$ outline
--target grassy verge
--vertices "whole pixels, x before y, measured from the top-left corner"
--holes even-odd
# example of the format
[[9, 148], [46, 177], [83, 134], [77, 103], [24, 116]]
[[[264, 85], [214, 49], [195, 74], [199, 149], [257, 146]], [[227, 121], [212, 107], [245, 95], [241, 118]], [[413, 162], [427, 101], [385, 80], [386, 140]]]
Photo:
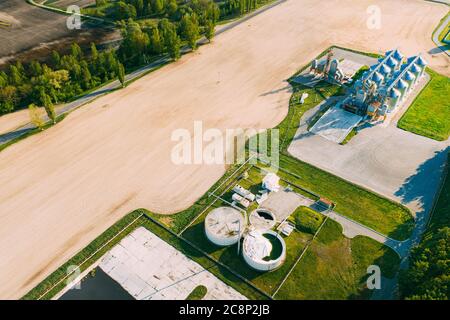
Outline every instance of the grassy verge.
[[[282, 154], [280, 157], [280, 167], [298, 177], [290, 177], [293, 181], [301, 186], [333, 201], [336, 205], [335, 211], [377, 231], [389, 236], [394, 239], [399, 240], [407, 240], [410, 236], [415, 223], [409, 210], [403, 206], [351, 183], [347, 181], [292, 157]], [[286, 174], [281, 171], [279, 173], [282, 177]]]
[[[279, 130], [280, 140], [280, 148], [282, 151], [286, 151], [294, 137], [300, 125], [300, 120], [305, 113], [306, 112], [312, 109], [329, 97], [341, 94], [340, 93], [340, 89], [337, 85], [333, 85], [323, 81], [314, 88], [310, 88], [291, 82], [293, 92], [290, 100], [288, 114], [284, 120], [275, 128]], [[309, 96], [302, 105], [300, 102], [301, 96], [305, 93]]]
[[366, 270], [369, 265], [379, 265], [384, 276], [389, 277], [394, 276], [399, 267], [400, 259], [393, 250], [366, 237], [358, 237], [351, 239], [344, 237], [340, 225], [333, 221], [328, 219], [320, 232], [278, 293], [276, 299], [290, 300], [305, 299], [366, 299], [370, 297], [370, 291], [365, 288], [367, 274]]
[[11, 145], [20, 141], [28, 137], [39, 133], [55, 125], [60, 122], [65, 118], [67, 114], [61, 114], [63, 115], [59, 115], [56, 119], [56, 123], [54, 124], [50, 121], [47, 122], [42, 128], [43, 129], [36, 128], [32, 129], [10, 141], [0, 145], [0, 152]]
[[[446, 50], [450, 50], [450, 23], [446, 25], [438, 36], [438, 40], [446, 45], [441, 49]], [[433, 35], [435, 34], [437, 30], [447, 18], [449, 15], [450, 17], [450, 13], [447, 14], [447, 15], [443, 17], [433, 33]]]
[[[65, 281], [60, 282], [58, 286], [56, 284], [67, 275], [68, 267], [74, 265], [79, 265], [81, 273], [85, 270], [103, 255], [124, 237], [137, 227], [143, 221], [139, 220], [131, 225], [118, 236], [117, 234], [136, 219], [143, 213], [139, 211], [135, 211], [124, 217], [103, 233], [73, 257], [65, 263], [24, 296], [23, 299], [30, 300], [35, 300], [40, 298], [45, 299], [49, 299], [63, 289], [66, 285]], [[85, 263], [81, 265], [80, 264], [85, 261]]]
[[354, 137], [358, 134], [358, 132], [357, 128], [353, 128], [350, 132], [340, 144], [340, 145], [344, 145], [346, 144]]
[[398, 123], [398, 127], [404, 130], [440, 141], [448, 140], [450, 133], [450, 99], [448, 98], [450, 93], [450, 78], [449, 78], [427, 68], [427, 72], [431, 75], [431, 80], [417, 97], [407, 111], [402, 117]]
[[226, 172], [208, 191], [190, 207], [180, 212], [173, 215], [164, 215], [152, 213], [149, 213], [150, 216], [156, 219], [176, 233], [180, 232], [210, 205], [212, 205], [215, 200], [216, 199], [208, 194], [217, 188], [216, 194], [220, 194], [228, 187], [229, 183], [241, 174], [248, 169], [248, 165], [241, 166], [233, 165]]

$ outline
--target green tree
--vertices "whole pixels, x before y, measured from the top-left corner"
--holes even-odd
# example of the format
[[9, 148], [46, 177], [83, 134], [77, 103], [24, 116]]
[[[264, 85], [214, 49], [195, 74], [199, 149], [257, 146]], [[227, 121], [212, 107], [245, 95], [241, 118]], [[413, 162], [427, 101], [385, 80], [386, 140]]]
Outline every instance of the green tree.
[[53, 103], [52, 102], [50, 96], [46, 94], [44, 89], [42, 87], [40, 90], [40, 101], [42, 105], [43, 105], [48, 116], [54, 124], [56, 123], [56, 114]]
[[116, 72], [118, 80], [119, 80], [123, 88], [125, 85], [125, 71], [124, 67], [122, 63], [118, 62], [117, 65], [117, 70]]
[[197, 42], [200, 37], [199, 27], [197, 19], [195, 14], [191, 15], [187, 14], [185, 15], [184, 15], [181, 21], [181, 27], [182, 33], [184, 37], [188, 42], [189, 46], [194, 50], [196, 50], [197, 46]]
[[116, 2], [115, 9], [113, 10], [115, 18], [120, 20], [120, 19], [124, 20], [131, 19], [135, 19], [137, 15], [136, 10], [136, 9], [132, 4], [128, 4], [122, 1]]
[[153, 0], [152, 5], [153, 12], [160, 14], [164, 12], [164, 1], [162, 0]]
[[89, 69], [87, 64], [86, 61], [82, 61], [81, 65], [82, 85], [84, 89], [88, 89], [91, 88], [92, 82], [92, 76]]
[[39, 130], [43, 130], [44, 122], [44, 121], [41, 116], [41, 113], [38, 107], [34, 104], [31, 104], [28, 106], [30, 119], [31, 123], [35, 125]]
[[210, 43], [215, 34], [215, 24], [212, 20], [208, 20], [208, 21], [205, 26], [205, 36]]
[[8, 78], [7, 74], [3, 71], [0, 71], [0, 88], [1, 88], [5, 87], [8, 83]]
[[175, 25], [166, 19], [162, 19], [160, 22], [159, 27], [161, 31], [162, 38], [164, 39], [164, 44], [167, 51], [170, 57], [174, 60], [178, 60], [180, 56], [180, 51], [181, 41], [176, 31]]
[[133, 3], [134, 7], [136, 8], [136, 12], [137, 16], [143, 16], [145, 13], [144, 7], [144, 3], [143, 0], [134, 0]]
[[13, 65], [10, 66], [9, 75], [9, 83], [12, 85], [18, 86], [22, 84], [23, 80], [23, 75], [22, 73], [17, 66]]
[[424, 236], [424, 240], [418, 246], [413, 248], [410, 259], [410, 268], [401, 272], [400, 280], [402, 296], [407, 299], [418, 300], [447, 300], [450, 295], [450, 227], [445, 227]]
[[98, 58], [98, 51], [96, 47], [95, 43], [92, 42], [90, 45], [91, 51], [91, 57], [93, 61], [96, 61]]
[[151, 53], [156, 54], [161, 54], [163, 50], [163, 45], [161, 39], [160, 33], [158, 28], [152, 28], [150, 36], [150, 49]]
[[147, 33], [143, 32], [139, 24], [133, 21], [134, 20], [129, 20], [125, 28], [122, 29], [122, 34], [123, 40], [119, 49], [119, 56], [121, 57], [121, 61], [127, 63], [127, 65], [134, 65], [139, 64], [143, 62], [143, 55], [148, 49], [149, 43], [150, 41]]
[[174, 16], [178, 9], [178, 5], [176, 0], [169, 0], [166, 5], [166, 11], [169, 16]]
[[15, 109], [17, 98], [18, 100], [17, 93], [17, 88], [14, 86], [9, 85], [2, 88], [0, 90], [0, 113], [4, 114], [12, 111]]
[[79, 45], [77, 43], [73, 43], [71, 46], [71, 55], [75, 58], [81, 60], [83, 58], [83, 54], [81, 49]]
[[52, 64], [57, 68], [59, 67], [61, 58], [59, 53], [58, 52], [53, 50], [52, 53]]
[[31, 75], [35, 77], [40, 76], [43, 72], [42, 66], [41, 65], [38, 61], [34, 60], [30, 63], [30, 71]]

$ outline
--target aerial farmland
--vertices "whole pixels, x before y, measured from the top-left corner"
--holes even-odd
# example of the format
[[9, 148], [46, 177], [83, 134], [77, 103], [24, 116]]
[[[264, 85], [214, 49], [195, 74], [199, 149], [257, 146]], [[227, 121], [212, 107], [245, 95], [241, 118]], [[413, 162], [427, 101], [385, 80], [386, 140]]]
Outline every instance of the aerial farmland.
[[[418, 245], [435, 208], [444, 187], [450, 146], [449, 135], [450, 58], [447, 51], [436, 48], [432, 36], [449, 11], [448, 4], [417, 0], [331, 1], [301, 0], [255, 2], [246, 12], [235, 13], [225, 1], [168, 1], [162, 9], [150, 1], [149, 7], [136, 7], [125, 20], [114, 15], [116, 6], [129, 10], [133, 3], [65, 1], [43, 2], [52, 7], [82, 4], [84, 14], [114, 22], [123, 39], [118, 47], [68, 44], [61, 54], [49, 53], [40, 65], [23, 55], [22, 61], [6, 58], [7, 70], [0, 77], [0, 180], [0, 254], [5, 262], [0, 265], [0, 299], [89, 299], [88, 293], [71, 289], [79, 282], [66, 267], [76, 265], [88, 288], [101, 278], [109, 282], [112, 290], [103, 297], [152, 300], [193, 298], [216, 299], [404, 299], [412, 288], [397, 290], [413, 248]], [[0, 29], [0, 59], [69, 36], [75, 42], [78, 37], [64, 27], [67, 16], [16, 0], [0, 4], [0, 20], [9, 25]], [[195, 152], [228, 130], [251, 129], [255, 133], [249, 140], [274, 127], [280, 140], [269, 142], [272, 158], [264, 160], [247, 145], [242, 145], [248, 159], [240, 163], [225, 163], [222, 158], [207, 162]], [[384, 285], [373, 292], [366, 282], [368, 267], [379, 264]], [[412, 88], [400, 103], [392, 105], [391, 92], [407, 92], [397, 85], [402, 80]], [[373, 5], [381, 11], [381, 26], [371, 27], [367, 23]], [[386, 67], [390, 58], [396, 62], [375, 88], [373, 74]], [[208, 235], [209, 229], [234, 241], [214, 243]], [[362, 89], [366, 100], [358, 108], [345, 102], [356, 101]], [[180, 150], [189, 152], [184, 161], [173, 161]], [[37, 33], [25, 32], [37, 24], [42, 26]], [[432, 108], [436, 117], [430, 117], [423, 108]], [[189, 273], [198, 283], [179, 276]], [[11, 76], [24, 69], [20, 80]], [[416, 78], [406, 82], [407, 71]], [[179, 150], [177, 140], [187, 142]], [[70, 68], [79, 61], [79, 69]]]

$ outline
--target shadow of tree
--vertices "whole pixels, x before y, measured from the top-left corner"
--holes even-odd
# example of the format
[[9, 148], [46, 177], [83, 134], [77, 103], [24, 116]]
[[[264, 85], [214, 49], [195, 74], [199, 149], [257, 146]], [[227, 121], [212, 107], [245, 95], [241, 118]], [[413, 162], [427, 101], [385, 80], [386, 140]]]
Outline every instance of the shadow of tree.
[[292, 94], [293, 92], [292, 86], [289, 83], [287, 86], [274, 90], [261, 94], [261, 96], [268, 96], [274, 94], [281, 93], [279, 92], [287, 91], [287, 92]]
[[[393, 194], [401, 199], [402, 204], [407, 204], [413, 202], [415, 202], [423, 208], [419, 213], [422, 213], [427, 210], [431, 209], [432, 203], [436, 192], [436, 188], [439, 184], [441, 177], [442, 170], [444, 169], [447, 157], [450, 151], [450, 147], [447, 147], [439, 151], [437, 150], [433, 156], [422, 163], [416, 170], [416, 172], [405, 180], [402, 185], [402, 186]], [[417, 219], [423, 218], [423, 215], [419, 215]]]
[[431, 49], [431, 50], [428, 51], [429, 54], [435, 54], [444, 53], [444, 51], [450, 50], [450, 45], [443, 45], [436, 47]]

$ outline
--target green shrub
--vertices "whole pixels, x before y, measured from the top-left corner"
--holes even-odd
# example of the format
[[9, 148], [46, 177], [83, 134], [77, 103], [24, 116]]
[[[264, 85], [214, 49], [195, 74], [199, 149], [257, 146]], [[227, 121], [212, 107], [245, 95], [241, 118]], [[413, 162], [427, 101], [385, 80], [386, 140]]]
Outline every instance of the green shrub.
[[187, 300], [200, 300], [204, 298], [207, 292], [207, 288], [205, 286], [201, 285], [195, 287], [191, 293], [190, 293], [186, 299]]
[[321, 214], [307, 207], [301, 206], [294, 212], [294, 216], [297, 228], [301, 231], [313, 234], [315, 234], [318, 229], [322, 223], [324, 218]]

